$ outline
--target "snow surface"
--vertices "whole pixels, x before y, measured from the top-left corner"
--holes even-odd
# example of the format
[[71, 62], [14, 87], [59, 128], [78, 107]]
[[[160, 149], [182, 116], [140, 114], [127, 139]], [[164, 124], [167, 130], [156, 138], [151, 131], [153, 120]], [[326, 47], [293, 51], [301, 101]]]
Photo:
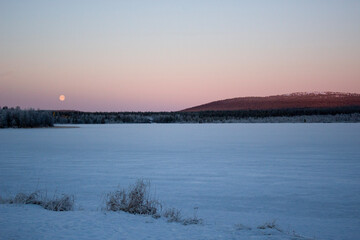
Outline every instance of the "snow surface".
[[355, 93], [349, 93], [339, 92], [323, 91], [321, 92], [317, 91], [314, 91], [310, 92], [298, 92], [286, 94], [281, 95], [284, 96], [304, 96], [325, 95], [335, 95], [336, 97], [353, 96], [359, 96], [359, 94]]
[[[76, 203], [75, 212], [52, 212], [37, 206], [0, 204], [0, 239], [357, 239], [360, 233], [360, 124], [153, 124], [115, 125], [80, 125], [80, 128], [8, 129], [0, 129], [0, 196], [8, 197], [20, 192], [29, 193], [38, 190], [47, 191], [49, 195], [56, 193], [74, 194]], [[204, 224], [187, 226], [176, 223], [168, 223], [163, 219], [102, 211], [104, 195], [120, 186], [125, 187], [135, 182], [138, 177], [151, 180], [153, 193], [165, 206], [181, 209], [184, 216], [192, 217], [195, 207], [199, 207], [198, 216], [204, 220]], [[256, 229], [259, 225], [276, 220], [278, 229]]]

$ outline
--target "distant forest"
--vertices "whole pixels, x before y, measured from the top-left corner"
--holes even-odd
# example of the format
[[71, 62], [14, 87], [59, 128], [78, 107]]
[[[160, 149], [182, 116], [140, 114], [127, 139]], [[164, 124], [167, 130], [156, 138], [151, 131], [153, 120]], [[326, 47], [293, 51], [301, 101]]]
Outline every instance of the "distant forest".
[[219, 111], [185, 112], [95, 112], [63, 111], [37, 110], [32, 109], [23, 110], [18, 107], [14, 108], [10, 108], [6, 107], [0, 108], [0, 128], [22, 128], [51, 127], [55, 124], [95, 124], [118, 123], [218, 123], [277, 122], [360, 122], [360, 106], [354, 106], [350, 107], [322, 108], [286, 109], [264, 110]]
[[54, 122], [64, 124], [68, 123], [77, 124], [94, 124], [117, 123], [215, 123], [250, 122], [337, 122], [360, 122], [360, 106], [355, 106], [351, 107], [321, 108], [287, 109], [265, 110], [252, 110], [230, 111], [213, 111], [191, 112], [90, 112], [68, 111], [54, 111]]
[[54, 123], [54, 119], [51, 111], [47, 111], [30, 109], [26, 110], [21, 110], [20, 107], [12, 108], [4, 107], [0, 109], [0, 128], [24, 128], [47, 127], [52, 127]]

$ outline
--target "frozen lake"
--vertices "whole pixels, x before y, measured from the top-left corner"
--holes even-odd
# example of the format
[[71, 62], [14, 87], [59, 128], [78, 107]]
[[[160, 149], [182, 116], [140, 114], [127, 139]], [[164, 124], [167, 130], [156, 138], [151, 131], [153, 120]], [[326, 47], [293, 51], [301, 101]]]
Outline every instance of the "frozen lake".
[[[166, 206], [181, 209], [184, 215], [192, 215], [194, 207], [199, 207], [198, 216], [204, 219], [206, 225], [223, 232], [230, 231], [236, 223], [254, 227], [269, 221], [276, 220], [278, 225], [286, 231], [294, 231], [300, 235], [318, 239], [356, 239], [360, 234], [360, 124], [161, 124], [153, 124], [115, 125], [82, 125], [78, 128], [30, 129], [0, 129], [0, 192], [2, 196], [13, 195], [19, 192], [31, 192], [37, 190], [71, 194], [75, 195], [77, 207], [83, 211], [100, 211], [104, 195], [118, 186], [126, 187], [139, 178], [151, 180], [152, 188], [157, 197]], [[2, 224], [0, 232], [5, 232], [9, 229]]]

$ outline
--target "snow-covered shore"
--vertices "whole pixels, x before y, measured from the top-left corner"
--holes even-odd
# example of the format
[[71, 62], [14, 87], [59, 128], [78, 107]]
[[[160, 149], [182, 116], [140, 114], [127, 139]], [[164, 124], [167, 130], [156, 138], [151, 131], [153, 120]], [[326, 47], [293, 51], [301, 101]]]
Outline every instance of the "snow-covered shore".
[[[83, 125], [79, 128], [59, 129], [5, 129], [0, 131], [0, 196], [7, 197], [21, 192], [28, 193], [36, 190], [47, 191], [49, 195], [65, 193], [75, 196], [75, 210], [67, 212], [53, 212], [34, 205], [18, 205], [0, 204], [0, 239], [293, 239], [299, 236], [317, 239], [356, 239], [360, 234], [360, 148], [360, 124], [205, 124], [174, 124], [170, 125], [154, 124], [133, 125]], [[176, 223], [169, 223], [163, 218], [157, 219], [125, 213], [106, 212], [102, 210], [106, 193], [115, 190], [118, 185], [125, 187], [142, 177], [151, 181], [153, 193], [165, 206], [179, 208], [185, 216], [192, 216], [194, 208], [198, 208], [198, 216], [204, 220], [204, 224], [186, 226]], [[257, 229], [261, 225], [274, 220], [281, 231], [274, 229]]]

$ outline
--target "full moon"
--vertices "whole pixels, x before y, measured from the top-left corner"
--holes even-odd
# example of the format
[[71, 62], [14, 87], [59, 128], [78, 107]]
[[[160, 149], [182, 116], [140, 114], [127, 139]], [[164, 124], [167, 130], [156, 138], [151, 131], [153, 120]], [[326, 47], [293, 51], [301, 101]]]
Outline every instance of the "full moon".
[[64, 95], [60, 95], [59, 98], [60, 101], [64, 101], [65, 100], [65, 96]]

